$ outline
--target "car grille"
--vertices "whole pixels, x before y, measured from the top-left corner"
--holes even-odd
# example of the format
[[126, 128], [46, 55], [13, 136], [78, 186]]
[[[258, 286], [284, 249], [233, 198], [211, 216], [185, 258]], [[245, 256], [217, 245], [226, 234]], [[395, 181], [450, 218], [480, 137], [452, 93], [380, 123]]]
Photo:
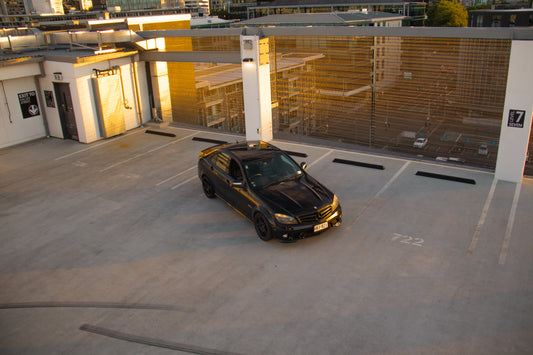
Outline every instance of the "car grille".
[[317, 211], [311, 213], [300, 215], [298, 218], [301, 224], [302, 223], [313, 223], [324, 219], [328, 217], [332, 214], [332, 207], [333, 206], [329, 205]]

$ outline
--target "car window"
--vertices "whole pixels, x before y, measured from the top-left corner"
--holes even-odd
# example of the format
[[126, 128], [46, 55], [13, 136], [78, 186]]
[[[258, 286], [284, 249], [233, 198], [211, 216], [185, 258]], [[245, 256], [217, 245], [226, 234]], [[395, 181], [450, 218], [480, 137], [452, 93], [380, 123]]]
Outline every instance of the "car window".
[[229, 174], [229, 170], [231, 158], [226, 154], [222, 152], [217, 153], [219, 154], [214, 155], [212, 159], [212, 163], [222, 172], [227, 175]]
[[300, 176], [302, 173], [301, 169], [294, 161], [283, 154], [277, 154], [267, 158], [250, 161], [244, 165], [246, 175], [253, 187], [260, 187]]
[[231, 159], [229, 166], [229, 175], [236, 181], [243, 181], [243, 176], [242, 171], [238, 163], [233, 159]]

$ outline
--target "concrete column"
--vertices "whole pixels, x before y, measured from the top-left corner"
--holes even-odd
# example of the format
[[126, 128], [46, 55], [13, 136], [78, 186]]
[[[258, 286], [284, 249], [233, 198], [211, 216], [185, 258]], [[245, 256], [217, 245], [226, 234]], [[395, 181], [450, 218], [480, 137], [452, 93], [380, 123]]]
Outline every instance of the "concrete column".
[[271, 91], [270, 78], [269, 49], [268, 38], [259, 39], [261, 37], [254, 35], [241, 35], [241, 49], [242, 71], [245, 120], [246, 140], [258, 140], [269, 141], [273, 139], [272, 124]]
[[[150, 62], [150, 67], [152, 87], [155, 109], [160, 112], [160, 116], [158, 118], [164, 122], [172, 122], [172, 108], [170, 94], [170, 88], [167, 62]], [[156, 40], [156, 46], [158, 50], [165, 51], [165, 42], [163, 37]]]
[[170, 90], [168, 74], [167, 63], [165, 62], [151, 62], [150, 67], [154, 101], [155, 108], [160, 111], [161, 116], [157, 117], [164, 122], [172, 122], [172, 109], [170, 97]]
[[495, 179], [518, 183], [522, 180], [531, 129], [533, 104], [533, 93], [531, 90], [531, 84], [533, 81], [533, 67], [531, 64], [531, 58], [533, 58], [533, 42], [529, 41], [512, 40], [510, 59], [505, 101], [501, 129], [498, 153], [495, 172]]

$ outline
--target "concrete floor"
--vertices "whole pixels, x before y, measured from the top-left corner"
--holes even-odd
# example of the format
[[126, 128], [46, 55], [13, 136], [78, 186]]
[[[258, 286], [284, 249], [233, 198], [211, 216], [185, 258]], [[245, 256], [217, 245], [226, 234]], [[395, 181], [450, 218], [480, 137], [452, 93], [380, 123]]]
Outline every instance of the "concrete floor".
[[[308, 171], [338, 195], [344, 211], [343, 224], [320, 235], [291, 244], [260, 241], [251, 223], [220, 201], [205, 198], [195, 171], [199, 151], [213, 144], [191, 139], [197, 137], [231, 141], [242, 137], [222, 133], [167, 127], [176, 137], [153, 135], [140, 128], [118, 137], [88, 145], [66, 140], [44, 139], [0, 151], [0, 354], [165, 354], [169, 353], [240, 354], [470, 354], [533, 353], [533, 180], [525, 179], [521, 185], [493, 181], [493, 173], [360, 152], [279, 141], [273, 143], [284, 149], [307, 153]], [[475, 185], [414, 175], [418, 170], [476, 180]], [[335, 158], [382, 164], [385, 171], [331, 162]]]

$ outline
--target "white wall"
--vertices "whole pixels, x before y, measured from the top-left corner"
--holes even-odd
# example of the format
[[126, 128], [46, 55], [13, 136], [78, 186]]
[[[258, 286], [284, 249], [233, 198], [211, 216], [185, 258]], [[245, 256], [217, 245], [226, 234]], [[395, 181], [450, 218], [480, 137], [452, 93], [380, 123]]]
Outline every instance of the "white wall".
[[[94, 97], [93, 86], [91, 78], [93, 74], [93, 69], [102, 70], [107, 70], [116, 66], [120, 67], [120, 71], [124, 90], [124, 95], [123, 100], [125, 105], [124, 110], [124, 116], [126, 131], [141, 126], [139, 110], [137, 105], [133, 73], [134, 67], [129, 57], [80, 66], [76, 66], [74, 71], [76, 76], [76, 94], [71, 90], [76, 117], [81, 116], [83, 123], [82, 129], [78, 128], [81, 142], [89, 143], [103, 137], [99, 130], [97, 111]], [[147, 102], [140, 102], [146, 106], [148, 110], [141, 110], [144, 118], [149, 110], [148, 100], [144, 100]], [[146, 90], [145, 97], [148, 97], [146, 84], [145, 86]], [[79, 113], [75, 109], [79, 108]]]
[[[35, 83], [34, 76], [25, 76], [15, 79], [1, 80], [0, 85], [0, 148], [9, 146], [47, 136], [42, 113], [43, 104], [40, 100], [40, 96]], [[30, 92], [31, 91], [36, 91], [40, 113], [39, 115], [23, 119], [23, 115], [18, 95], [20, 93]], [[31, 74], [36, 70], [35, 66], [39, 67], [37, 63], [32, 65], [25, 65], [26, 72]], [[0, 78], [5, 77], [10, 75], [3, 75], [0, 71]], [[16, 72], [15, 68], [12, 72]]]
[[64, 14], [63, 6], [62, 5], [62, 1], [58, 0], [33, 0], [29, 3], [31, 3], [32, 8], [27, 10], [33, 13], [42, 14]]
[[[41, 90], [54, 91], [54, 82], [69, 83], [79, 139], [83, 143], [90, 143], [102, 138], [99, 126], [92, 82], [93, 69], [106, 70], [116, 66], [120, 66], [124, 87], [124, 98], [129, 108], [124, 110], [124, 115], [126, 130], [135, 128], [151, 119], [148, 95], [148, 87], [145, 81], [144, 63], [137, 63], [139, 87], [139, 94], [141, 110], [140, 115], [136, 98], [133, 72], [134, 68], [129, 57], [81, 65], [68, 63], [45, 61], [44, 66], [45, 76], [40, 79]], [[47, 119], [51, 136], [63, 138], [63, 134], [57, 104], [55, 108], [46, 108]], [[53, 75], [58, 72], [62, 74], [62, 80], [58, 81]], [[141, 123], [141, 114], [143, 122]]]
[[[43, 108], [45, 110], [50, 136], [60, 138], [64, 138], [58, 110], [57, 101], [55, 95], [53, 82], [69, 83], [72, 90], [75, 81], [73, 64], [59, 62], [45, 61], [43, 65], [45, 75], [39, 79], [40, 81], [41, 90], [53, 91], [55, 107], [47, 107], [43, 104]], [[63, 80], [59, 81], [54, 79], [54, 73], [62, 73]], [[76, 117], [77, 124], [78, 126], [78, 117]]]

